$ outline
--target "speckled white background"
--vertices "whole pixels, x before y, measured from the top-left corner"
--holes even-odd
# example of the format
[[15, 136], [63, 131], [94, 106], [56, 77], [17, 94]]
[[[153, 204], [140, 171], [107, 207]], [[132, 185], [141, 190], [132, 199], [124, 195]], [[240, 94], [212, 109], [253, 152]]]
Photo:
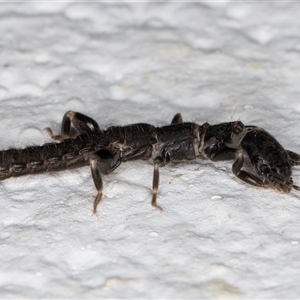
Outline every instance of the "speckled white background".
[[[101, 127], [142, 121], [158, 125], [168, 124], [175, 113], [181, 112], [186, 121], [215, 123], [240, 119], [246, 124], [256, 124], [271, 132], [288, 149], [300, 152], [300, 88], [299, 81], [300, 59], [300, 5], [291, 2], [259, 3], [226, 1], [195, 3], [72, 3], [68, 2], [22, 3], [0, 3], [0, 150], [50, 142], [43, 128], [50, 126], [58, 133], [63, 113], [70, 109], [82, 112], [96, 119]], [[36, 176], [12, 178], [0, 183], [0, 298], [205, 298], [210, 299], [281, 298], [300, 298], [300, 280], [300, 194], [293, 191], [288, 195], [271, 190], [254, 188], [242, 183], [232, 175], [230, 162], [217, 163], [198, 161], [188, 164], [171, 164], [161, 169], [161, 181], [158, 202], [165, 209], [162, 214], [150, 206], [153, 165], [146, 162], [125, 163], [105, 178], [105, 196], [99, 208], [99, 218], [91, 217], [92, 203], [96, 193], [88, 168]], [[295, 168], [293, 177], [296, 184], [300, 184], [300, 169]]]

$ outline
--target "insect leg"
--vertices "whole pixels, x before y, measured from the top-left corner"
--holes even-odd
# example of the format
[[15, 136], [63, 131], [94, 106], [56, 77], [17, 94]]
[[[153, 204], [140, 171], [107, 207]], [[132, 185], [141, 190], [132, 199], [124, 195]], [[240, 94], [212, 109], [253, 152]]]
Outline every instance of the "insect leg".
[[103, 192], [103, 183], [100, 171], [98, 164], [98, 161], [96, 157], [91, 157], [90, 160], [90, 164], [92, 177], [96, 188], [98, 192], [94, 201], [93, 208], [93, 214], [97, 215], [97, 207], [102, 198]]
[[101, 174], [107, 174], [111, 172], [119, 166], [121, 162], [121, 159], [120, 152], [113, 152], [109, 150], [105, 149], [103, 149], [93, 154], [90, 159], [90, 165], [92, 177], [96, 188], [98, 192], [98, 193], [94, 201], [93, 208], [93, 214], [97, 214], [97, 207], [102, 198], [103, 192], [103, 183], [102, 179]]
[[152, 206], [162, 211], [163, 210], [156, 202], [157, 198], [157, 194], [159, 186], [159, 167], [161, 167], [167, 164], [170, 160], [170, 156], [168, 152], [164, 149], [161, 156], [157, 156], [154, 160], [154, 169], [153, 176], [152, 195], [152, 203], [151, 201]]
[[300, 165], [300, 155], [291, 151], [287, 150], [286, 151], [289, 157], [289, 160], [292, 166], [299, 165]]
[[181, 113], [176, 113], [171, 122], [171, 124], [176, 124], [183, 123], [183, 121]]
[[152, 194], [152, 198], [151, 205], [156, 208], [162, 211], [162, 209], [156, 202], [157, 198], [157, 194], [159, 185], [159, 166], [162, 160], [162, 158], [160, 157], [158, 157], [154, 159], [154, 166], [153, 177]]
[[85, 115], [78, 112], [70, 111], [69, 111], [64, 114], [61, 127], [61, 134], [59, 135], [53, 135], [52, 131], [49, 127], [45, 128], [50, 135], [53, 140], [57, 140], [60, 141], [66, 138], [70, 137], [71, 128], [71, 124], [74, 126], [77, 131], [81, 134], [85, 133], [90, 134], [92, 133], [100, 130], [99, 126], [96, 121], [89, 117]]
[[238, 158], [234, 163], [232, 167], [232, 171], [238, 178], [247, 183], [252, 185], [262, 187], [264, 186], [264, 182], [260, 178], [256, 176], [252, 173], [248, 171], [242, 170], [241, 170], [244, 165], [244, 158], [243, 154], [240, 154]]

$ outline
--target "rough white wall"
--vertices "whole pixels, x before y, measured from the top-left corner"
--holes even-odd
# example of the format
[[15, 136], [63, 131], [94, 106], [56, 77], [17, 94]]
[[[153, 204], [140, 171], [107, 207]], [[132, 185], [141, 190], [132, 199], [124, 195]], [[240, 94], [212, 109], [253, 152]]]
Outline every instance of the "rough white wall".
[[[158, 125], [168, 124], [175, 113], [180, 112], [187, 121], [216, 123], [240, 119], [246, 124], [259, 125], [275, 135], [286, 148], [299, 152], [300, 94], [299, 78], [300, 60], [300, 6], [296, 3], [237, 3], [228, 1], [220, 3], [41, 3], [0, 3], [0, 138], [0, 149], [47, 143], [49, 138], [43, 128], [50, 126], [58, 133], [63, 113], [70, 109], [82, 112], [96, 119], [101, 127], [142, 121]], [[88, 168], [36, 176], [13, 178], [0, 183], [0, 298], [175, 298], [298, 298], [300, 294], [300, 253], [299, 249], [300, 205], [299, 193], [293, 191], [289, 195], [248, 186], [231, 175], [231, 162], [217, 163], [198, 161], [187, 164], [171, 164], [161, 170], [161, 183], [158, 200], [165, 211], [161, 213], [150, 206], [153, 166], [147, 162], [125, 163], [105, 179], [105, 196], [99, 208], [99, 218], [91, 217], [93, 199], [96, 194]], [[300, 185], [300, 170], [295, 168], [293, 179]]]

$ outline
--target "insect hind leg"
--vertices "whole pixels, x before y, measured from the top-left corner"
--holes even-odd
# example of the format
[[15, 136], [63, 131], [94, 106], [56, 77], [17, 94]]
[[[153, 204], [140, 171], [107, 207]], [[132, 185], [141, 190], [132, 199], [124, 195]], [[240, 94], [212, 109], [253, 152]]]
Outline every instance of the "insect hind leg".
[[83, 133], [90, 134], [96, 132], [100, 130], [99, 126], [96, 121], [89, 117], [85, 115], [78, 112], [70, 111], [68, 111], [64, 114], [61, 126], [61, 134], [57, 135], [54, 135], [52, 131], [49, 127], [45, 128], [45, 129], [50, 135], [53, 140], [61, 141], [62, 140], [70, 137], [71, 129], [71, 124], [73, 125], [75, 129], [80, 133], [78, 134], [85, 134]]

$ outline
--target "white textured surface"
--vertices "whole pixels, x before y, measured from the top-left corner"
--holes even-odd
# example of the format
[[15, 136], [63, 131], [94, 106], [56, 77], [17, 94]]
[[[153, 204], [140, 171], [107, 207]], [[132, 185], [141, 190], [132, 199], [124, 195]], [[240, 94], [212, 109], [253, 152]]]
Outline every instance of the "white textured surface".
[[[82, 112], [96, 119], [101, 127], [113, 124], [126, 124], [140, 121], [160, 125], [168, 124], [175, 113], [182, 112], [184, 120], [215, 123], [240, 119], [245, 123], [259, 125], [273, 134], [286, 148], [299, 152], [300, 94], [299, 76], [300, 64], [300, 6], [296, 3], [146, 3], [0, 3], [0, 51], [1, 55], [0, 90], [0, 149], [44, 143], [50, 141], [43, 128], [50, 126], [58, 133], [62, 116], [69, 109]], [[216, 163], [198, 161], [189, 164], [169, 165], [161, 170], [161, 183], [158, 201], [165, 210], [162, 214], [150, 207], [152, 172], [151, 164], [144, 162], [127, 163], [105, 178], [105, 197], [99, 208], [99, 218], [91, 217], [92, 202], [96, 194], [88, 168], [43, 175], [9, 179], [0, 183], [0, 298], [231, 298], [300, 298], [300, 279], [300, 204], [299, 193], [281, 194], [275, 191], [253, 188], [240, 182], [232, 175], [230, 162]], [[295, 168], [294, 182], [300, 184], [300, 170]]]

